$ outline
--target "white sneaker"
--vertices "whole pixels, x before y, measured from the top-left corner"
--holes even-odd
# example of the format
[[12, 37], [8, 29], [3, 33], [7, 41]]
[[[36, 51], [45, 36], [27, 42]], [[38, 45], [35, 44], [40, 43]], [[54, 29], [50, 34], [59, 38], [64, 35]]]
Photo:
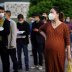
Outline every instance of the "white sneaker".
[[32, 66], [31, 69], [34, 69], [40, 67], [38, 66]]
[[44, 68], [41, 66], [39, 66], [38, 69], [41, 70]]
[[37, 69], [39, 66], [36, 66]]
[[31, 69], [34, 69], [35, 67], [36, 66], [32, 66]]

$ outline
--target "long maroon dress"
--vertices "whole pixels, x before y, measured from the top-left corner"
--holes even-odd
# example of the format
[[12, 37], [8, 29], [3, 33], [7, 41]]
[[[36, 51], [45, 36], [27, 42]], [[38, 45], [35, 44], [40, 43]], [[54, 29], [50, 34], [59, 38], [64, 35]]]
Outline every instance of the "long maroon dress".
[[65, 57], [65, 46], [70, 45], [70, 37], [69, 30], [67, 25], [63, 23], [59, 25], [59, 26], [54, 29], [50, 23], [48, 24], [46, 24], [41, 27], [40, 30], [43, 30], [45, 33], [47, 37], [45, 43], [45, 60], [46, 72], [64, 72]]

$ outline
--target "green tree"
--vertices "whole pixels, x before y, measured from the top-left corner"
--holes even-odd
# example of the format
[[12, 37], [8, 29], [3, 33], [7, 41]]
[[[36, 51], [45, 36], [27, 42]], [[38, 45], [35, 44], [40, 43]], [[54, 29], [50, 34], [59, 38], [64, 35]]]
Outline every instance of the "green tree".
[[28, 16], [30, 16], [34, 13], [38, 13], [49, 12], [50, 8], [53, 6], [58, 6], [63, 13], [64, 11], [65, 16], [69, 16], [72, 17], [72, 0], [31, 0], [31, 3], [29, 12]]

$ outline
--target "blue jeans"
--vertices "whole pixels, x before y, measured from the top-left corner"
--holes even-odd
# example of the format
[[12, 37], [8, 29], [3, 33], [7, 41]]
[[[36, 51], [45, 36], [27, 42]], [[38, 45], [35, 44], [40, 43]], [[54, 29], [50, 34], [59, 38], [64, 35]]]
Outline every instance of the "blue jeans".
[[17, 49], [18, 61], [18, 67], [21, 68], [22, 68], [22, 58], [21, 60], [22, 48], [23, 50], [24, 56], [25, 66], [28, 67], [29, 67], [29, 63], [28, 50], [28, 45], [23, 43], [21, 39], [20, 41], [17, 42]]

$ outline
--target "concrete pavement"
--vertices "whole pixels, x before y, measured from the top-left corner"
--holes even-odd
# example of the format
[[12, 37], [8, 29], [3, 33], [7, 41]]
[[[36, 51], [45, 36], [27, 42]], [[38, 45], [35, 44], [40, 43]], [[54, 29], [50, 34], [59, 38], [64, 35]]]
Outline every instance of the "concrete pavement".
[[[29, 55], [29, 63], [30, 67], [33, 66], [33, 57], [30, 55], [32, 55], [31, 48], [31, 44], [28, 45]], [[45, 72], [45, 68], [44, 67], [46, 66], [43, 66], [43, 70], [41, 71], [37, 69], [31, 69], [31, 67], [29, 72]], [[23, 70], [22, 70], [18, 72], [25, 72], [25, 67], [24, 64], [25, 66], [24, 61], [24, 57], [22, 52], [22, 58]], [[0, 72], [2, 72], [2, 67], [1, 58], [0, 61]], [[12, 61], [10, 60], [11, 72], [13, 71], [12, 66]], [[65, 63], [65, 69], [67, 65], [67, 59]], [[65, 70], [65, 72], [66, 72], [66, 71]]]
[[[41, 71], [37, 69], [31, 69], [31, 66], [33, 66], [33, 57], [30, 55], [32, 55], [31, 46], [31, 41], [28, 46], [29, 54], [29, 64], [30, 68], [29, 72], [45, 72], [45, 68], [43, 66], [43, 70]], [[21, 72], [25, 72], [25, 67], [24, 64], [25, 66], [24, 61], [24, 56], [22, 52], [22, 58], [23, 70], [18, 71]], [[10, 57], [10, 64], [11, 72], [13, 72], [13, 70], [12, 65], [13, 65]], [[2, 67], [1, 58], [0, 61], [0, 72], [2, 72]]]

